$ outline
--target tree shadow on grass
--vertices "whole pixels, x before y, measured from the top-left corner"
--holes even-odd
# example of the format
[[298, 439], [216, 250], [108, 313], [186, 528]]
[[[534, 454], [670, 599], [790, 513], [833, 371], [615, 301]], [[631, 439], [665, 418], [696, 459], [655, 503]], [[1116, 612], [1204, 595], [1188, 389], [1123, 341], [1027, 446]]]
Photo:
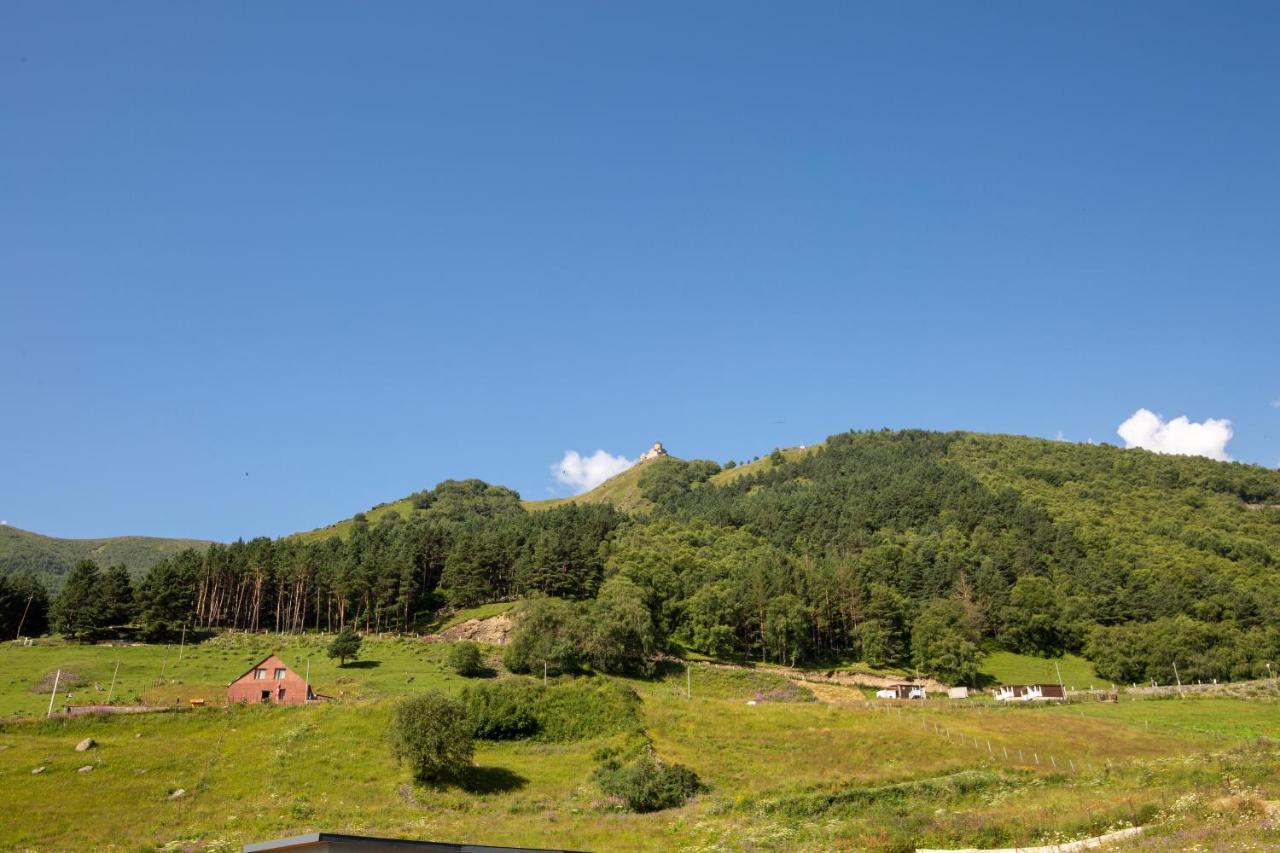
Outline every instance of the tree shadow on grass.
[[349, 661], [345, 664], [341, 664], [338, 668], [345, 669], [371, 669], [380, 666], [380, 661], [376, 660], [357, 660], [353, 661]]
[[992, 688], [1001, 682], [989, 673], [980, 672], [977, 675], [971, 688], [977, 690], [983, 690]]
[[527, 785], [529, 780], [525, 777], [506, 768], [485, 766], [473, 766], [456, 778], [456, 785], [471, 794], [486, 794], [507, 792], [521, 789]]

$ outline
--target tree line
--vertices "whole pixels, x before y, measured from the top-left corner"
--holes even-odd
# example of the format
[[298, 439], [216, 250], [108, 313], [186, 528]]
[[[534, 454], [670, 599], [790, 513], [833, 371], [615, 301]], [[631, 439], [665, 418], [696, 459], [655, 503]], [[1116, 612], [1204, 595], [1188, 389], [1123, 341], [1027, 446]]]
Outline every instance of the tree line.
[[[92, 620], [128, 618], [155, 637], [184, 625], [204, 629], [409, 631], [421, 628], [439, 608], [533, 597], [525, 617], [533, 649], [510, 653], [516, 671], [547, 660], [564, 669], [640, 670], [655, 651], [676, 645], [718, 657], [782, 662], [861, 661], [876, 667], [916, 668], [954, 682], [973, 682], [982, 650], [996, 647], [1037, 654], [1086, 653], [1106, 679], [1130, 681], [1165, 677], [1175, 655], [1197, 677], [1222, 679], [1262, 674], [1280, 655], [1280, 589], [1276, 582], [1280, 511], [1257, 506], [1280, 496], [1280, 475], [1260, 468], [1005, 437], [885, 431], [838, 434], [804, 455], [774, 453], [729, 483], [716, 481], [717, 463], [666, 458], [648, 462], [638, 481], [647, 509], [627, 516], [603, 504], [569, 504], [531, 513], [509, 489], [475, 480], [449, 481], [413, 496], [405, 517], [387, 511], [374, 524], [358, 514], [346, 537], [256, 539], [184, 552], [156, 563], [126, 594], [127, 573], [74, 570], [48, 615], [56, 628], [76, 635], [70, 614], [91, 613]], [[13, 594], [0, 587], [0, 618], [7, 619]]]

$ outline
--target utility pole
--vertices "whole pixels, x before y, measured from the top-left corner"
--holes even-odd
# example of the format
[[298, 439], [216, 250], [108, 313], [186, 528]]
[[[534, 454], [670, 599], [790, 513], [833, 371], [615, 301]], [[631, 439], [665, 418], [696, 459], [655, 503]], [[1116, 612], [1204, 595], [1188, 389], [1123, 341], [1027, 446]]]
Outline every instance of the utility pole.
[[51, 692], [51, 696], [46, 716], [51, 717], [53, 706], [57, 691], [58, 684], [60, 680], [60, 669], [56, 672], [54, 685]]
[[1057, 660], [1055, 659], [1054, 663], [1060, 688], [1063, 692], [1064, 701], [1065, 699], [1065, 688], [1061, 674], [1059, 665]]
[[120, 665], [120, 660], [118, 659], [114, 670], [109, 690], [108, 696], [106, 700], [106, 704], [110, 704], [113, 693], [114, 686]]
[[310, 660], [308, 656], [306, 660], [305, 688], [304, 693], [304, 703], [310, 700], [311, 692], [309, 684], [309, 672]]
[[686, 660], [686, 699], [691, 701], [691, 670], [690, 663]]
[[547, 663], [548, 662], [544, 661], [544, 688], [547, 683]]
[[15, 641], [20, 640], [21, 638], [21, 631], [30, 607], [34, 597], [34, 592], [29, 597], [29, 598], [19, 622]]
[[180, 645], [180, 651], [178, 661], [180, 663], [183, 656], [183, 652], [185, 644], [185, 631], [187, 626], [185, 622], [183, 624]]
[[1173, 668], [1175, 675], [1180, 696], [1184, 696], [1180, 679], [1175, 660], [1173, 663]]

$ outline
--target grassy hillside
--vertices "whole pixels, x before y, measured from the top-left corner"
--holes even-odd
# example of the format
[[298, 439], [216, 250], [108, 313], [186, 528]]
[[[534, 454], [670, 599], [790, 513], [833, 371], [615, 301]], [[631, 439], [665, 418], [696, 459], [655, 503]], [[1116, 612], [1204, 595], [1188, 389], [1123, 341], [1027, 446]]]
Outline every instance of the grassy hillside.
[[[1275, 840], [1259, 803], [1280, 796], [1273, 737], [1280, 732], [1280, 702], [1216, 698], [1002, 709], [989, 702], [886, 703], [865, 701], [860, 691], [827, 686], [814, 702], [780, 689], [778, 676], [694, 666], [689, 700], [683, 671], [650, 680], [618, 679], [640, 695], [641, 727], [659, 756], [693, 767], [708, 788], [685, 807], [651, 814], [624, 813], [600, 794], [591, 777], [601, 751], [624, 745], [628, 734], [572, 742], [477, 742], [474, 771], [457, 785], [415, 786], [389, 756], [385, 735], [394, 699], [431, 687], [454, 693], [465, 683], [440, 665], [447, 645], [367, 637], [361, 665], [339, 668], [319, 653], [327, 638], [275, 638], [237, 634], [185, 649], [181, 663], [171, 646], [0, 646], [0, 708], [24, 710], [38, 719], [0, 723], [0, 849], [234, 849], [244, 843], [327, 829], [395, 837], [610, 850], [725, 849], [842, 849], [909, 850], [915, 847], [1007, 846], [1083, 837], [1130, 822], [1143, 824], [1177, 850], [1183, 833], [1217, 833], [1230, 846]], [[341, 702], [290, 708], [251, 707], [43, 721], [45, 697], [30, 689], [48, 670], [75, 667], [105, 685], [118, 658], [125, 690], [165, 701], [220, 694], [226, 682], [271, 648], [297, 667], [310, 657], [312, 679], [323, 693], [346, 691]], [[86, 754], [72, 750], [87, 735], [100, 745]]]
[[[624, 512], [648, 512], [654, 507], [641, 493], [639, 482], [647, 466], [643, 463], [625, 470], [589, 491], [569, 497], [522, 501], [522, 505], [529, 511], [545, 510], [568, 504], [586, 504], [607, 503]], [[714, 485], [725, 485], [741, 477], [767, 469], [772, 463], [765, 457], [718, 473], [709, 479]], [[387, 513], [394, 511], [404, 518], [415, 512], [410, 498], [400, 500], [381, 504], [364, 513], [369, 523], [374, 524]], [[336, 535], [345, 538], [353, 524], [352, 519], [345, 519], [333, 524], [294, 535], [308, 542]], [[785, 448], [781, 451], [789, 462], [818, 450], [821, 444], [800, 448]]]
[[1062, 683], [1068, 690], [1083, 690], [1110, 686], [1107, 681], [1098, 677], [1089, 661], [1072, 654], [1066, 654], [1059, 658], [1046, 658], [1003, 651], [997, 651], [984, 656], [980, 670], [998, 684], [1049, 684], [1058, 683], [1060, 673]]
[[524, 506], [530, 510], [540, 510], [571, 503], [580, 504], [607, 503], [624, 512], [641, 512], [651, 510], [652, 506], [641, 494], [639, 482], [650, 462], [645, 462], [634, 466], [618, 474], [591, 490], [572, 497], [534, 501], [525, 501]]
[[[709, 482], [718, 486], [728, 485], [741, 478], [761, 473], [770, 469], [774, 464], [767, 454], [761, 458], [730, 468], [722, 470], [710, 478]], [[786, 461], [793, 462], [820, 449], [822, 443], [803, 447], [781, 448], [781, 453]]]
[[94, 559], [102, 566], [123, 564], [135, 575], [140, 574], [160, 560], [187, 548], [203, 549], [210, 544], [207, 540], [158, 538], [154, 537], [128, 536], [100, 539], [64, 539], [45, 536], [6, 525], [0, 525], [0, 574], [21, 571], [32, 571], [54, 587], [60, 585], [62, 576], [80, 559]]
[[[308, 542], [320, 541], [334, 536], [344, 538], [348, 535], [355, 523], [354, 516], [316, 529], [294, 534], [292, 538]], [[412, 498], [407, 497], [399, 500], [380, 504], [362, 513], [370, 524], [375, 524], [393, 511], [402, 517], [409, 517], [414, 511]]]

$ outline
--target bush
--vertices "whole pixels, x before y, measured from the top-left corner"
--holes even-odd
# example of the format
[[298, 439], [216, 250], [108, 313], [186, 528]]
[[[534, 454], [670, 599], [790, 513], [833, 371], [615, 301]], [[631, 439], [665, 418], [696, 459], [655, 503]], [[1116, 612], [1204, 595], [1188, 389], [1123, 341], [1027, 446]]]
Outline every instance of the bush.
[[529, 737], [537, 733], [540, 727], [537, 713], [542, 687], [523, 680], [508, 680], [487, 684], [468, 685], [460, 694], [460, 700], [465, 706], [472, 725], [472, 731], [475, 737], [485, 739], [512, 739]]
[[459, 675], [466, 677], [471, 677], [481, 674], [484, 670], [480, 650], [476, 644], [469, 641], [461, 641], [452, 645], [447, 658], [447, 665]]
[[553, 685], [542, 692], [536, 712], [539, 725], [538, 738], [545, 741], [562, 742], [582, 740], [625, 732], [639, 726], [639, 697], [632, 688], [603, 679], [581, 679], [572, 683]]
[[471, 766], [474, 752], [472, 724], [464, 704], [435, 690], [405, 699], [398, 704], [393, 714], [390, 729], [391, 752], [398, 762], [409, 764], [416, 781], [424, 783], [437, 782], [456, 777]]
[[490, 683], [472, 684], [463, 689], [460, 698], [470, 718], [474, 737], [495, 740], [535, 737], [542, 741], [561, 742], [582, 740], [625, 732], [639, 725], [639, 698], [631, 688], [606, 681], [590, 679], [546, 687], [524, 679], [511, 679]]
[[622, 765], [616, 760], [608, 760], [597, 768], [594, 777], [601, 790], [608, 796], [618, 799], [630, 810], [636, 812], [651, 812], [681, 806], [703, 787], [695, 773], [689, 768], [679, 764], [662, 762], [647, 754], [628, 765]]

